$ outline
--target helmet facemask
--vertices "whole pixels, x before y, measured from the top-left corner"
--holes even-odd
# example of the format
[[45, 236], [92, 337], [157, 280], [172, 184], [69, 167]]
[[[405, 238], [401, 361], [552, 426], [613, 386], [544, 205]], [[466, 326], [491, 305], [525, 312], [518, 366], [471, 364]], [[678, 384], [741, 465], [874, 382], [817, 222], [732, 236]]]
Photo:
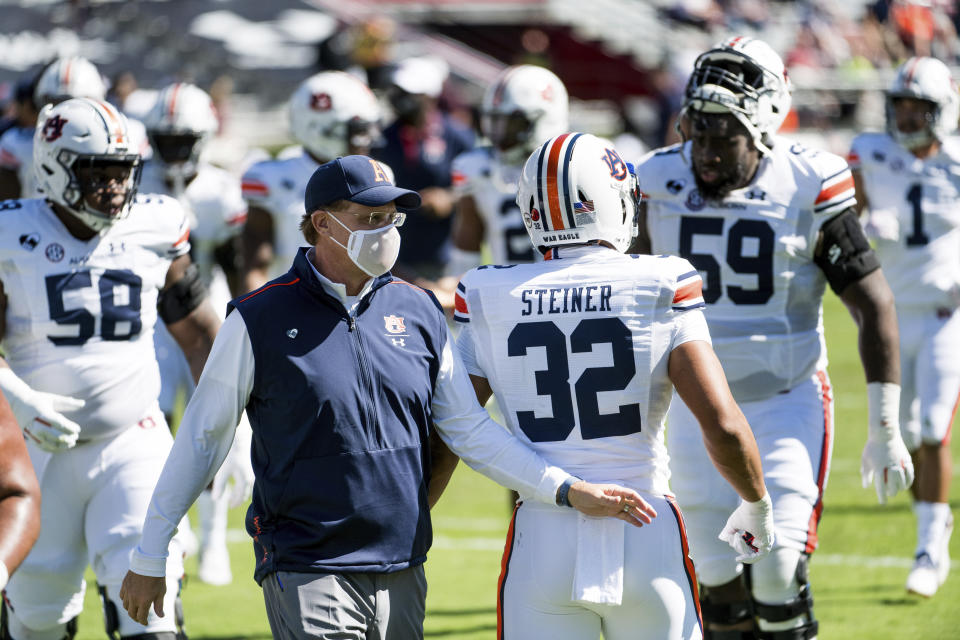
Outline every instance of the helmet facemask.
[[[949, 68], [938, 59], [927, 57], [913, 57], [901, 65], [886, 95], [886, 126], [889, 134], [900, 146], [912, 151], [928, 145], [937, 140], [942, 141], [955, 131], [960, 114], [960, 94]], [[915, 131], [901, 131], [898, 126], [896, 102], [903, 99], [923, 101], [925, 126]], [[911, 105], [908, 110], [916, 112], [921, 105]]]
[[152, 145], [159, 159], [165, 166], [165, 173], [171, 178], [174, 174], [181, 177], [188, 177], [196, 174], [199, 158], [205, 142], [205, 136], [192, 132], [169, 132], [152, 130], [148, 133]]
[[[790, 105], [789, 86], [785, 73], [781, 77], [746, 54], [728, 45], [722, 45], [703, 54], [698, 58], [686, 88], [682, 117], [690, 110], [706, 113], [730, 113], [747, 129], [757, 149], [763, 154], [769, 154], [772, 136], [780, 126], [785, 118]], [[767, 64], [783, 69], [779, 59], [769, 48], [758, 41], [752, 41], [754, 47], [759, 48], [758, 54], [766, 50]]]
[[526, 114], [519, 110], [510, 112], [492, 111], [482, 114], [481, 127], [485, 135], [493, 145], [502, 160], [508, 164], [519, 164], [538, 146], [532, 135], [537, 119], [531, 120]]
[[63, 148], [58, 154], [57, 161], [69, 177], [69, 182], [62, 195], [64, 207], [81, 220], [87, 227], [99, 233], [127, 216], [139, 184], [142, 166], [141, 157], [137, 154], [116, 155], [112, 154], [82, 155]]
[[372, 148], [382, 146], [384, 142], [381, 133], [380, 127], [378, 122], [365, 120], [358, 117], [354, 117], [347, 121], [345, 128], [345, 133], [347, 149], [350, 155], [367, 155]]

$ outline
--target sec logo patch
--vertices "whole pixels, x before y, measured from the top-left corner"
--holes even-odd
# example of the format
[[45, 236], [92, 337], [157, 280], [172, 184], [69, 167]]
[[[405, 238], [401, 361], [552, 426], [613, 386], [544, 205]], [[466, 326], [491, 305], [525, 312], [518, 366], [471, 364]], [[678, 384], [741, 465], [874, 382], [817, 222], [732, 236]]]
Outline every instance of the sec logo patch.
[[50, 243], [45, 250], [45, 257], [52, 262], [60, 262], [64, 258], [65, 252], [62, 246], [58, 243]]

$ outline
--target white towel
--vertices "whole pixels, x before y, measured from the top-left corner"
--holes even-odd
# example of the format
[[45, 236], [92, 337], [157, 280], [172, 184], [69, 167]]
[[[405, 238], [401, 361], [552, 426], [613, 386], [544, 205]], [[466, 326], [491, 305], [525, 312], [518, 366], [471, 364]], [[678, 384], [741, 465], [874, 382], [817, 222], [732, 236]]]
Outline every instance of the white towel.
[[576, 554], [572, 592], [572, 600], [576, 602], [615, 605], [621, 605], [623, 590], [624, 554], [624, 521], [612, 518], [595, 518], [578, 514]]

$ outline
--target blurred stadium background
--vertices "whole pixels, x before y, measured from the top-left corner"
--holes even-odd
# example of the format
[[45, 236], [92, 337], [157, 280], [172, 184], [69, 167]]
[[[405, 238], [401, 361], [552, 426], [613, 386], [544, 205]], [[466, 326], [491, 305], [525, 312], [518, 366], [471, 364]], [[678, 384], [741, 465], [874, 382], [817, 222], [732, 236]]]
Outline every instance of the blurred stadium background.
[[[221, 129], [210, 150], [211, 161], [238, 172], [259, 149], [274, 154], [290, 143], [284, 104], [294, 87], [310, 74], [325, 69], [345, 69], [367, 80], [389, 108], [385, 93], [392, 64], [412, 56], [431, 56], [444, 61], [451, 71], [442, 96], [442, 108], [470, 125], [477, 123], [476, 105], [484, 88], [504, 66], [525, 62], [541, 63], [559, 75], [572, 94], [572, 128], [612, 137], [628, 158], [673, 139], [671, 121], [696, 54], [726, 36], [740, 33], [768, 40], [784, 57], [794, 84], [793, 112], [785, 126], [793, 136], [843, 155], [856, 132], [883, 127], [883, 93], [897, 64], [912, 54], [933, 55], [957, 67], [960, 12], [954, 0], [796, 1], [750, 0], [276, 0], [0, 0], [0, 107], [7, 116], [18, 88], [55, 56], [81, 55], [93, 61], [111, 82], [110, 96], [134, 116], [148, 109], [156, 89], [173, 80], [192, 81], [211, 93], [219, 110]], [[811, 564], [823, 638], [960, 638], [960, 580], [955, 575], [931, 602], [907, 598], [902, 589], [914, 540], [908, 497], [900, 496], [886, 509], [877, 508], [872, 492], [859, 489], [859, 454], [866, 428], [866, 405], [852, 325], [836, 298], [829, 296], [826, 320], [837, 403], [838, 438], [821, 537], [823, 545]], [[503, 531], [508, 517], [505, 493], [463, 468], [436, 512], [436, 542], [429, 564], [428, 638], [494, 638], [495, 634], [495, 589]], [[260, 592], [251, 580], [252, 560], [239, 509], [231, 514], [234, 584], [215, 588], [193, 580], [196, 561], [189, 562], [185, 603], [190, 637], [269, 638]], [[79, 638], [102, 638], [99, 604], [91, 587]]]
[[658, 146], [672, 135], [670, 121], [695, 56], [729, 34], [753, 35], [771, 42], [785, 59], [795, 86], [793, 113], [785, 126], [801, 136], [819, 138], [829, 150], [842, 153], [855, 131], [883, 126], [882, 88], [890, 82], [893, 67], [912, 53], [935, 55], [953, 66], [957, 63], [960, 14], [954, 0], [792, 0], [503, 0], [137, 0], [0, 0], [0, 106], [9, 103], [18, 85], [56, 55], [82, 55], [95, 63], [112, 83], [111, 97], [136, 116], [148, 107], [153, 89], [175, 80], [188, 80], [211, 92], [221, 110], [222, 128], [211, 158], [231, 168], [253, 147], [277, 148], [288, 141], [283, 105], [295, 85], [310, 74], [323, 69], [345, 69], [365, 78], [382, 96], [392, 63], [409, 56], [434, 56], [447, 62], [451, 73], [443, 94], [443, 108], [472, 124], [481, 91], [504, 66], [530, 61], [549, 67], [561, 77], [572, 95], [573, 127], [612, 137], [626, 133], [618, 142]]

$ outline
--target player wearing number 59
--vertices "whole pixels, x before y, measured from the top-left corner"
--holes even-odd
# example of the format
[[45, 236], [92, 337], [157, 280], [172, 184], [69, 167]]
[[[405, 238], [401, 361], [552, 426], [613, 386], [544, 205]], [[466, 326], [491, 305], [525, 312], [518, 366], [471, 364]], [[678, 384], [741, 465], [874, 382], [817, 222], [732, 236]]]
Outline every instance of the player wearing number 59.
[[554, 137], [533, 152], [523, 167], [517, 201], [534, 247], [546, 258], [541, 263], [479, 267], [465, 274], [457, 291], [455, 319], [464, 325], [457, 343], [480, 402], [495, 394], [509, 429], [547, 459], [590, 481], [616, 482], [637, 488], [659, 516], [639, 530], [535, 503], [522, 493], [510, 530], [499, 593], [500, 631], [504, 639], [539, 638], [582, 640], [604, 637], [610, 640], [644, 637], [676, 640], [702, 637], [696, 590], [682, 517], [669, 491], [667, 457], [662, 441], [665, 415], [675, 386], [699, 417], [712, 460], [743, 502], [730, 508], [729, 521], [715, 528], [749, 563], [765, 555], [773, 544], [772, 507], [765, 488], [756, 443], [726, 384], [702, 314], [701, 279], [689, 262], [679, 257], [623, 255], [637, 233], [638, 195], [635, 176], [611, 145], [591, 135], [572, 133]]
[[741, 566], [712, 532], [736, 497], [711, 474], [693, 415], [681, 401], [670, 406], [668, 439], [674, 487], [690, 523], [692, 553], [703, 588], [701, 595], [705, 619], [710, 628], [758, 629], [777, 638], [813, 638], [817, 632], [805, 563], [817, 545], [817, 530], [833, 444], [832, 403], [822, 324], [822, 299], [827, 283], [844, 302], [858, 326], [860, 353], [868, 385], [869, 427], [862, 462], [863, 482], [875, 482], [880, 502], [910, 485], [914, 470], [896, 424], [900, 374], [897, 350], [897, 326], [891, 291], [856, 218], [853, 179], [844, 159], [775, 135], [791, 107], [790, 84], [780, 57], [765, 43], [745, 36], [724, 41], [699, 57], [687, 85], [681, 115], [689, 140], [651, 153], [638, 166], [639, 186], [648, 198], [641, 234], [653, 253], [676, 254], [688, 259], [704, 278], [705, 317], [730, 387], [753, 429], [762, 456], [765, 479], [773, 500], [778, 544], [768, 558], [750, 567], [751, 581], [743, 582]]
[[914, 566], [907, 579], [907, 590], [923, 596], [932, 596], [949, 574], [948, 544], [953, 523], [948, 497], [951, 475], [950, 432], [960, 393], [960, 312], [960, 214], [960, 142], [954, 135], [960, 110], [960, 94], [947, 66], [934, 58], [911, 58], [901, 66], [887, 94], [887, 132], [861, 134], [854, 139], [849, 159], [857, 188], [857, 200], [867, 234], [874, 242], [894, 294], [899, 325], [902, 390], [899, 409], [904, 441], [914, 457], [918, 477], [913, 489], [918, 529]]
[[[107, 103], [79, 97], [42, 110], [34, 138], [34, 169], [46, 199], [8, 200], [0, 203], [0, 281], [5, 295], [0, 302], [0, 328], [6, 360], [0, 360], [0, 384], [23, 431], [42, 493], [41, 532], [36, 544], [6, 588], [4, 636], [22, 640], [59, 640], [73, 635], [85, 594], [84, 571], [89, 564], [95, 573], [102, 600], [108, 636], [173, 639], [178, 630], [174, 617], [153, 617], [139, 625], [122, 614], [118, 593], [172, 439], [158, 405], [160, 382], [151, 334], [159, 314], [199, 375], [219, 324], [190, 263], [186, 214], [174, 199], [136, 195], [142, 159], [131, 146], [125, 117]], [[178, 553], [167, 574], [171, 610], [182, 571]]]

